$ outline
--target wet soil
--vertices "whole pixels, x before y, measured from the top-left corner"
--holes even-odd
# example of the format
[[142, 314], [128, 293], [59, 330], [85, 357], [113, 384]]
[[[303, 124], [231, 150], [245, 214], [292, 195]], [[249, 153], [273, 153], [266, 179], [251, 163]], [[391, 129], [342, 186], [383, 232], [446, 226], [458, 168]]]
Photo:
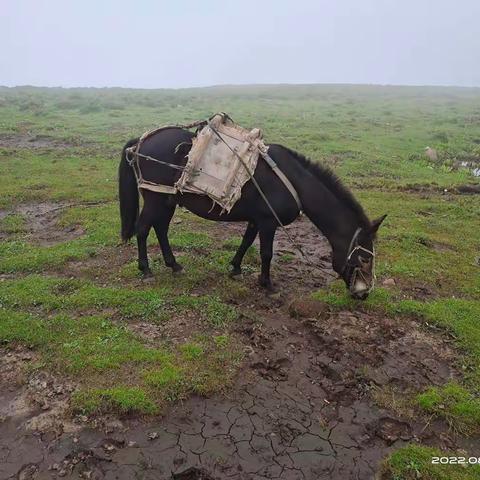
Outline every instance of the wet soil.
[[36, 134], [27, 131], [23, 131], [15, 134], [0, 133], [0, 148], [17, 149], [64, 149], [80, 145], [80, 142], [72, 142], [64, 139], [60, 139], [46, 135]]
[[[246, 357], [235, 386], [226, 396], [194, 397], [173, 406], [159, 419], [97, 417], [94, 429], [89, 419], [80, 416], [70, 420], [60, 406], [72, 388], [49, 376], [37, 381], [24, 369], [34, 358], [32, 353], [19, 350], [2, 356], [2, 371], [10, 371], [0, 379], [0, 402], [3, 418], [0, 424], [0, 479], [88, 478], [93, 479], [232, 479], [236, 480], [257, 479], [374, 479], [384, 455], [410, 441], [418, 441], [443, 448], [462, 448], [469, 452], [478, 452], [478, 441], [456, 437], [442, 421], [429, 419], [394, 408], [394, 402], [376, 402], [382, 392], [395, 392], [400, 395], [417, 391], [428, 385], [443, 383], [458, 376], [455, 366], [458, 355], [453, 349], [449, 338], [438, 332], [425, 331], [414, 319], [387, 318], [362, 311], [334, 311], [321, 302], [310, 299], [309, 293], [327, 283], [334, 276], [328, 266], [329, 248], [327, 243], [306, 220], [300, 220], [290, 227], [293, 234], [301, 236], [303, 248], [324, 268], [313, 269], [293, 251], [281, 232], [278, 236], [274, 273], [279, 292], [269, 297], [256, 287], [256, 273], [245, 274], [241, 281], [248, 285], [252, 295], [240, 305], [244, 314], [235, 324], [233, 333], [244, 345]], [[215, 225], [218, 238], [241, 233], [242, 226]], [[34, 421], [37, 417], [56, 408], [58, 423]], [[285, 262], [285, 253], [294, 258]]]
[[[24, 220], [24, 224], [20, 233], [26, 236], [27, 240], [34, 244], [44, 246], [48, 246], [74, 239], [84, 234], [84, 230], [79, 226], [71, 226], [60, 228], [58, 224], [59, 218], [61, 214], [69, 205], [65, 203], [46, 202], [19, 205], [10, 210], [0, 210], [0, 220], [12, 214], [22, 216]], [[0, 228], [0, 240], [11, 237], [12, 233], [4, 231]]]

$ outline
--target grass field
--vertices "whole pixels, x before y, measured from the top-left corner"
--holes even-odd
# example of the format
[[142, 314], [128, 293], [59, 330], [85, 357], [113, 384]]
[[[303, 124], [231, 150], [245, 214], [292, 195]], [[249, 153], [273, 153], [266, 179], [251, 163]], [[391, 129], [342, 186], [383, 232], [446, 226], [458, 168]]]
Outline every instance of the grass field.
[[[174, 277], [162, 266], [155, 265], [156, 284], [143, 284], [138, 277], [135, 260], [119, 244], [119, 223], [116, 196], [116, 171], [122, 144], [146, 130], [165, 123], [187, 123], [225, 110], [241, 125], [262, 128], [268, 143], [281, 143], [331, 167], [353, 189], [371, 218], [388, 213], [378, 241], [378, 288], [362, 306], [350, 300], [339, 281], [311, 294], [334, 309], [359, 310], [416, 319], [449, 333], [454, 340], [463, 378], [442, 386], [433, 386], [406, 399], [420, 415], [444, 418], [459, 435], [478, 436], [480, 426], [480, 194], [460, 194], [464, 185], [479, 185], [471, 170], [480, 166], [480, 89], [350, 86], [252, 86], [178, 90], [164, 90], [0, 88], [0, 340], [5, 346], [26, 345], [40, 355], [31, 369], [45, 369], [76, 380], [76, 388], [70, 403], [72, 412], [88, 414], [115, 412], [151, 415], [163, 412], [167, 405], [196, 393], [203, 395], [230, 391], [245, 351], [233, 334], [248, 288], [227, 278], [228, 262], [239, 239], [219, 241], [206, 222], [179, 211], [171, 231], [172, 245], [188, 268], [182, 277]], [[385, 460], [384, 470], [394, 479], [480, 478], [474, 468], [449, 467], [449, 472], [429, 465], [431, 451], [414, 443]], [[65, 238], [51, 240], [52, 223], [33, 226], [24, 205], [43, 205]], [[131, 325], [172, 327], [171, 341], [152, 341], [139, 334]], [[191, 327], [187, 336], [176, 333], [174, 323], [182, 321]], [[258, 266], [255, 252], [249, 252], [246, 268], [254, 271]], [[437, 149], [438, 159], [432, 162], [423, 154], [426, 146]], [[395, 285], [381, 285], [386, 278], [394, 278]]]

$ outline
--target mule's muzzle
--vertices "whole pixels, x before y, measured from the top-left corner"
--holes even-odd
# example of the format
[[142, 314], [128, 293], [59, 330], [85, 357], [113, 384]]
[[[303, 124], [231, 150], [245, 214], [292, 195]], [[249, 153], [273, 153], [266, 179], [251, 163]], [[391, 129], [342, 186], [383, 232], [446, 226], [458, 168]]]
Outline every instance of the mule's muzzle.
[[361, 291], [355, 292], [350, 291], [351, 297], [356, 300], [366, 300], [369, 294], [369, 290], [365, 290]]
[[368, 285], [365, 281], [357, 278], [351, 285], [349, 288], [349, 291], [352, 297], [357, 300], [365, 300], [369, 294], [372, 289], [372, 285]]

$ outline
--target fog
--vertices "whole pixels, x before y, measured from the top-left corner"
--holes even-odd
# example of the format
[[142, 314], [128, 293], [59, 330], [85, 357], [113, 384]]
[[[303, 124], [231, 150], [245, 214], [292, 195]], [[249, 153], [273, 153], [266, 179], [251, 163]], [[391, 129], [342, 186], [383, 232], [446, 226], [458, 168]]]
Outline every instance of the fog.
[[112, 86], [154, 88], [259, 83], [347, 83], [480, 86], [480, 38], [478, 27], [480, 4], [478, 0], [328, 0], [271, 1], [185, 0], [169, 1], [141, 0], [134, 2], [119, 0], [1, 0], [0, 59], [0, 85], [77, 86]]

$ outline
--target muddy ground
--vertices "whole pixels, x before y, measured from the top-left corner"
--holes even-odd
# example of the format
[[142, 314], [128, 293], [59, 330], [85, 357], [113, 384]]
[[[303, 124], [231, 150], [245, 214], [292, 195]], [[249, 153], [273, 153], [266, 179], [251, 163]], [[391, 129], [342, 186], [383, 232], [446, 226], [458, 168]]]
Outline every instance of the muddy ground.
[[41, 150], [46, 150], [55, 149], [55, 150], [72, 148], [72, 147], [85, 145], [84, 139], [76, 138], [69, 139], [56, 138], [51, 136], [34, 133], [28, 129], [27, 125], [19, 131], [15, 133], [0, 133], [0, 148], [8, 149], [10, 153], [18, 149]]
[[[72, 226], [61, 228], [58, 224], [59, 218], [62, 212], [71, 205], [64, 202], [52, 202], [46, 201], [38, 203], [21, 204], [10, 210], [0, 210], [0, 220], [4, 219], [10, 215], [20, 215], [24, 222], [19, 231], [14, 233], [23, 235], [30, 243], [43, 246], [49, 246], [74, 239], [84, 234], [83, 228], [76, 226]], [[5, 230], [0, 227], [0, 240], [12, 237], [13, 233]]]
[[[455, 366], [458, 355], [452, 348], [451, 339], [439, 332], [427, 331], [414, 319], [388, 318], [363, 312], [335, 311], [308, 296], [311, 292], [327, 284], [334, 276], [329, 266], [330, 252], [327, 241], [303, 218], [288, 228], [299, 238], [305, 251], [321, 268], [310, 266], [293, 250], [282, 232], [277, 235], [274, 275], [279, 292], [269, 297], [256, 287], [256, 273], [246, 273], [240, 281], [250, 286], [251, 296], [240, 306], [244, 314], [235, 324], [233, 333], [244, 345], [246, 357], [235, 386], [227, 396], [195, 397], [171, 407], [163, 417], [148, 419], [103, 417], [93, 423], [85, 417], [68, 417], [68, 398], [74, 387], [43, 372], [28, 374], [28, 365], [36, 360], [35, 353], [25, 349], [0, 352], [0, 480], [13, 479], [83, 478], [88, 479], [180, 479], [185, 480], [242, 479], [370, 479], [379, 474], [379, 463], [386, 454], [410, 441], [420, 441], [425, 444], [478, 452], [478, 446], [456, 436], [443, 421], [419, 417], [401, 402], [402, 394], [444, 382], [457, 376]], [[224, 238], [241, 232], [242, 226], [215, 224], [217, 235]], [[132, 247], [122, 247], [121, 257], [133, 258], [136, 250]]]

